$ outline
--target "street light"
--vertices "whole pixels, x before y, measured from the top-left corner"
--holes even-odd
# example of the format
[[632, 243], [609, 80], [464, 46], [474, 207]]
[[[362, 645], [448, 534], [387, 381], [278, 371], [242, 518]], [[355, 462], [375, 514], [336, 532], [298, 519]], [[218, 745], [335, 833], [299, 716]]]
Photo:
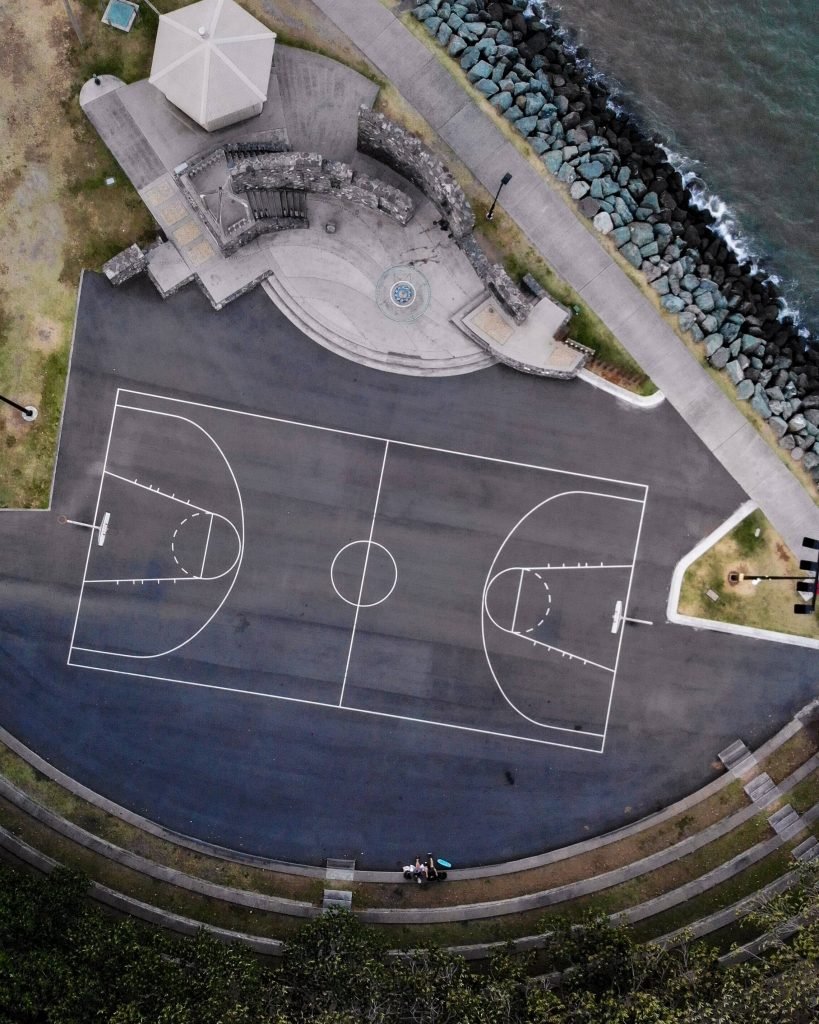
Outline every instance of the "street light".
[[[804, 598], [802, 602], [793, 606], [794, 614], [805, 615], [814, 613], [819, 592], [819, 560], [800, 559], [799, 570], [810, 575], [805, 576], [781, 575], [754, 575], [733, 571], [728, 574], [729, 583], [734, 584], [744, 581], [754, 582], [783, 580], [796, 582], [796, 591], [798, 596]], [[803, 546], [814, 551], [819, 551], [819, 540], [808, 537], [803, 537]]]
[[492, 203], [486, 215], [486, 219], [490, 221], [492, 220], [495, 207], [502, 188], [510, 182], [512, 178], [512, 174], [507, 172], [503, 175]]
[[33, 422], [38, 417], [38, 410], [33, 406], [24, 406], [0, 394], [0, 401], [4, 402], [19, 411], [23, 419], [27, 422]]

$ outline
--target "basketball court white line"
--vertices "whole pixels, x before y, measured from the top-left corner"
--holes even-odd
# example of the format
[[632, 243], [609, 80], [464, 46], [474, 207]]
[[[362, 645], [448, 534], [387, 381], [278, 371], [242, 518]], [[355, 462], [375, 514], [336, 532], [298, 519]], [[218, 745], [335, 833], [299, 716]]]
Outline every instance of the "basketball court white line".
[[[445, 722], [355, 707], [351, 705], [340, 706], [333, 703], [266, 693], [199, 682], [106, 668], [69, 661], [68, 665], [83, 669], [161, 682], [172, 683], [199, 688], [306, 705], [347, 713], [355, 713], [376, 717], [381, 717], [425, 726], [429, 725], [464, 732], [564, 748], [590, 753], [602, 754], [602, 748], [586, 747], [560, 742]], [[604, 734], [564, 728], [548, 725], [546, 728], [604, 740]]]
[[[614, 671], [604, 725], [604, 736], [601, 752], [605, 749], [605, 745], [616, 683], [616, 675], [620, 659], [624, 634], [625, 618], [621, 622]], [[627, 615], [633, 580], [636, 561], [644, 518], [646, 502], [644, 500], [639, 520], [633, 555], [633, 561], [622, 611], [623, 616]], [[649, 489], [646, 485], [646, 499]]]
[[[166, 656], [177, 651], [191, 642], [206, 628], [219, 612], [230, 595], [238, 577], [244, 552], [244, 538], [245, 526], [244, 507], [241, 492], [231, 465], [220, 445], [204, 427], [189, 418], [176, 414], [129, 406], [119, 406], [119, 396], [122, 389], [118, 388], [111, 421], [95, 511], [94, 523], [98, 517], [102, 491], [106, 475], [170, 500], [210, 515], [217, 515], [233, 528], [239, 540], [239, 548], [236, 560], [227, 573], [237, 570], [222, 599], [207, 620], [192, 634], [182, 642], [164, 651], [147, 655], [142, 655], [80, 647], [75, 647], [74, 641], [86, 582], [91, 550], [90, 542], [85, 566], [70, 644], [67, 664], [71, 664], [70, 657], [74, 649], [109, 657], [126, 657], [130, 659], [149, 660]], [[185, 422], [206, 436], [222, 458], [235, 488], [239, 507], [241, 531], [227, 518], [172, 495], [109, 471], [107, 465], [116, 413], [119, 408]]]
[[[508, 634], [513, 631], [499, 625], [492, 616], [487, 604], [487, 597], [489, 590], [496, 579], [509, 569], [504, 569], [492, 575], [497, 560], [510, 538], [527, 518], [557, 499], [581, 494], [608, 500], [635, 501], [642, 506], [634, 549], [632, 563], [623, 565], [580, 565], [553, 567], [549, 569], [584, 569], [617, 568], [630, 570], [626, 599], [627, 604], [630, 593], [648, 491], [648, 485], [639, 485], [644, 487], [644, 498], [632, 499], [602, 492], [584, 491], [566, 491], [552, 496], [531, 509], [513, 526], [500, 546], [487, 574], [483, 590], [481, 617], [481, 634], [485, 658], [491, 674], [501, 695], [510, 707], [523, 719], [542, 728], [559, 728], [536, 720], [519, 709], [509, 697], [501, 685], [494, 670], [487, 646], [485, 616], [498, 629]], [[535, 645], [539, 645], [607, 672], [612, 675], [603, 735], [604, 748], [622, 642], [622, 631], [618, 643], [614, 668], [608, 667], [556, 648], [515, 631], [514, 635]], [[520, 570], [541, 572], [546, 569], [542, 566], [529, 567], [512, 567], [512, 571]], [[521, 571], [521, 583], [524, 576]]]
[[516, 633], [515, 629], [521, 594], [524, 575], [524, 570], [521, 570], [519, 576], [519, 581], [517, 589], [516, 597], [512, 619], [511, 632]]
[[[585, 664], [613, 674], [616, 669], [597, 663], [584, 657], [535, 639], [514, 629], [501, 626], [490, 613], [487, 606], [485, 610], [487, 616], [495, 627], [506, 634], [515, 636], [527, 643], [543, 647], [550, 651], [573, 660], [577, 660]], [[517, 604], [514, 615], [517, 616]], [[521, 583], [523, 575], [521, 572]], [[520, 591], [519, 584], [518, 597]]]
[[[518, 566], [505, 568], [502, 572], [520, 571], [521, 572], [543, 572], [547, 571], [552, 572], [556, 571], [612, 569], [631, 570], [634, 565], [629, 563], [623, 564], [597, 564], [593, 563], [585, 564], [580, 563], [575, 565], [554, 565]], [[494, 582], [497, 576], [489, 583]], [[621, 499], [624, 500], [634, 500], [632, 499]]]
[[85, 580], [85, 584], [119, 584], [168, 583], [191, 582], [208, 582], [199, 577], [190, 575], [179, 577], [111, 578], [90, 578]]
[[204, 571], [213, 524], [214, 514], [211, 513], [205, 545], [200, 573], [200, 577], [204, 578]]
[[360, 584], [358, 599], [356, 606], [344, 673], [338, 707], [342, 706], [351, 659], [366, 577], [366, 573], [375, 525], [386, 463], [389, 450], [389, 442], [385, 442], [384, 452], [381, 467], [376, 495]]
[[[77, 606], [69, 646], [67, 664], [70, 664], [70, 658], [74, 643], [88, 570], [95, 532], [91, 531]], [[98, 517], [102, 491], [105, 478], [105, 469], [107, 465], [117, 408], [117, 404], [119, 393], [119, 388], [112, 412], [105, 452], [103, 471], [101, 475], [93, 521], [96, 524]]]
[[[530, 720], [527, 715], [520, 715], [547, 733], [566, 733], [601, 741], [599, 748], [582, 746], [560, 740], [521, 736], [514, 733], [457, 724], [344, 705], [344, 697], [366, 578], [366, 573], [378, 510], [388, 452], [391, 445], [514, 467], [590, 481], [598, 481], [641, 491], [641, 498], [591, 491], [574, 491], [564, 492], [551, 498], [577, 493], [642, 505], [640, 521], [641, 527], [648, 487], [644, 484], [528, 463], [399, 440], [301, 422], [285, 418], [251, 413], [210, 404], [193, 402], [144, 392], [118, 389], [110, 425], [94, 520], [98, 516], [104, 479], [108, 475], [211, 516], [210, 528], [217, 513], [135, 480], [129, 480], [107, 469], [117, 409], [121, 408], [140, 413], [166, 417], [186, 422], [203, 433], [215, 446], [225, 463], [237, 489], [240, 507], [242, 539], [239, 564], [244, 550], [244, 508], [234, 473], [226, 456], [214, 438], [198, 423], [185, 416], [144, 407], [120, 403], [120, 395], [133, 395], [175, 405], [204, 409], [343, 436], [384, 443], [384, 451], [359, 592], [338, 704], [246, 690], [113, 668], [84, 664], [70, 660], [75, 651], [145, 660], [161, 657], [170, 654], [189, 643], [209, 624], [224, 604], [238, 576], [238, 568], [228, 593], [215, 611], [197, 632], [175, 647], [155, 655], [127, 655], [81, 647], [75, 647], [74, 643], [85, 584], [94, 582], [143, 584], [147, 582], [180, 582], [183, 578], [194, 582], [198, 579], [194, 576], [173, 578], [89, 580], [87, 574], [90, 559], [91, 545], [88, 550], [68, 656], [68, 664], [78, 668], [166, 682], [174, 682], [203, 689], [218, 690], [322, 707], [341, 709], [363, 714], [466, 732], [519, 740], [587, 752], [602, 753], [604, 748], [613, 694], [613, 679], [608, 704], [606, 721], [603, 732], [564, 727]], [[573, 565], [522, 567], [517, 598], [519, 602], [523, 571], [548, 571], [578, 569], [631, 569], [628, 592], [630, 596], [634, 565], [582, 564]], [[613, 669], [523, 635], [515, 633], [533, 644], [615, 675], [622, 645], [622, 633], [618, 644], [617, 661]], [[636, 555], [640, 535], [639, 529], [634, 551]], [[207, 541], [202, 570], [207, 554]]]
[[[505, 465], [613, 484], [617, 484], [647, 492], [648, 488], [645, 484], [615, 478], [611, 478], [500, 458], [400, 440], [314, 424], [290, 419], [228, 408], [206, 403], [202, 403], [168, 397], [157, 394], [119, 388], [117, 392], [117, 402], [119, 402], [119, 393], [130, 394], [165, 402], [208, 409], [214, 411], [266, 421], [280, 423], [325, 432], [415, 449], [427, 450], [443, 454], [484, 461]], [[644, 498], [629, 498], [623, 497], [619, 500], [641, 502]], [[122, 403], [121, 408], [131, 408]], [[139, 409], [148, 413], [153, 410]]]

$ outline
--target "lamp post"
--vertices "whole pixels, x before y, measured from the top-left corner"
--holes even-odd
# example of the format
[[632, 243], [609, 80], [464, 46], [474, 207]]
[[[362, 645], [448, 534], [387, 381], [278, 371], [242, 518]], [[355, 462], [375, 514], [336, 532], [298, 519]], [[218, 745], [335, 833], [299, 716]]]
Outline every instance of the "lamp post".
[[[728, 574], [729, 583], [734, 584], [744, 581], [749, 581], [756, 584], [762, 581], [770, 581], [785, 580], [796, 581], [796, 593], [805, 600], [801, 603], [795, 604], [793, 609], [795, 614], [805, 615], [814, 613], [819, 592], [819, 560], [801, 559], [799, 565], [799, 569], [809, 574], [804, 576], [784, 575], [767, 575], [749, 574], [733, 571]], [[803, 546], [814, 551], [819, 551], [819, 540], [811, 537], [803, 537]]]
[[38, 410], [33, 406], [24, 406], [0, 394], [0, 400], [19, 411], [23, 419], [27, 422], [32, 422], [37, 418]]
[[486, 220], [492, 221], [495, 207], [502, 188], [510, 182], [512, 178], [512, 174], [507, 172], [503, 175], [492, 203], [486, 215]]

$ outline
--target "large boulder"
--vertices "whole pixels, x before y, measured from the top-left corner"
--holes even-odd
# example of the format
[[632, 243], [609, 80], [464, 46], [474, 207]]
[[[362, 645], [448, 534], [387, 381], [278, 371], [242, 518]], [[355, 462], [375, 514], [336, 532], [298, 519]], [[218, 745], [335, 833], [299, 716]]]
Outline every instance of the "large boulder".
[[513, 104], [513, 98], [511, 93], [502, 91], [492, 96], [490, 102], [494, 107], [502, 113], [508, 110]]
[[714, 368], [721, 369], [728, 363], [730, 356], [728, 349], [721, 347], [714, 352], [710, 359], [711, 364]]
[[476, 89], [487, 97], [491, 97], [500, 92], [499, 86], [490, 79], [481, 79], [476, 84]]
[[605, 168], [601, 162], [596, 160], [592, 160], [584, 164], [579, 165], [578, 170], [579, 174], [586, 180], [590, 182], [599, 177], [605, 172]]
[[642, 257], [638, 247], [631, 242], [626, 242], [619, 250], [626, 260], [639, 270], [642, 262]]
[[467, 76], [472, 83], [474, 83], [481, 79], [488, 78], [493, 73], [493, 66], [486, 61], [480, 58], [471, 68], [468, 72]]

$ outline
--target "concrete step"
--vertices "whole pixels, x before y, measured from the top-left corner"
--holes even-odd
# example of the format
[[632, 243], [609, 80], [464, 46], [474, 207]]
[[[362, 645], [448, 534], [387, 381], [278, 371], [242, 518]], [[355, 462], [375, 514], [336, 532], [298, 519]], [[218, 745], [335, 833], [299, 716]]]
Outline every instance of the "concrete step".
[[407, 368], [407, 372], [428, 375], [427, 371], [459, 373], [492, 365], [495, 361], [476, 345], [469, 357], [460, 356], [456, 360], [446, 354], [436, 358], [420, 358], [412, 354], [372, 348], [359, 336], [353, 337], [314, 318], [295, 298], [274, 272], [266, 283], [265, 289], [284, 314], [302, 330], [319, 343], [341, 355], [381, 369], [402, 366]]
[[340, 909], [351, 910], [352, 906], [352, 892], [347, 890], [324, 889], [322, 908], [325, 910], [336, 908]]
[[379, 369], [422, 376], [436, 374], [461, 373], [491, 365], [493, 360], [476, 346], [475, 357], [454, 359], [447, 356], [439, 358], [419, 358], [409, 354], [389, 352], [367, 346], [363, 340], [330, 328], [310, 315], [281, 284], [274, 274], [268, 281], [268, 293], [284, 314], [309, 337], [343, 357]]
[[798, 833], [802, 829], [803, 825], [799, 814], [788, 804], [778, 810], [768, 818], [769, 823], [776, 833], [786, 839]]
[[811, 861], [819, 855], [819, 843], [815, 837], [810, 836], [792, 850], [792, 855], [797, 861], [804, 862]]
[[762, 773], [752, 779], [743, 787], [745, 792], [752, 801], [756, 803], [760, 802], [772, 795], [777, 788], [767, 773]]
[[730, 771], [738, 777], [748, 773], [756, 764], [756, 759], [744, 742], [738, 739], [718, 754], [719, 759], [728, 771]]
[[355, 868], [356, 864], [355, 860], [327, 858], [326, 863], [326, 879], [330, 880], [353, 881], [355, 876]]
[[450, 357], [432, 358], [418, 358], [408, 354], [381, 351], [366, 346], [361, 339], [353, 339], [337, 331], [332, 331], [324, 324], [319, 322], [300, 306], [276, 277], [274, 273], [264, 284], [264, 289], [280, 310], [296, 327], [313, 340], [340, 356], [377, 369], [417, 376], [439, 376], [456, 375], [487, 367], [495, 361], [476, 345], [474, 357], [454, 359]]

